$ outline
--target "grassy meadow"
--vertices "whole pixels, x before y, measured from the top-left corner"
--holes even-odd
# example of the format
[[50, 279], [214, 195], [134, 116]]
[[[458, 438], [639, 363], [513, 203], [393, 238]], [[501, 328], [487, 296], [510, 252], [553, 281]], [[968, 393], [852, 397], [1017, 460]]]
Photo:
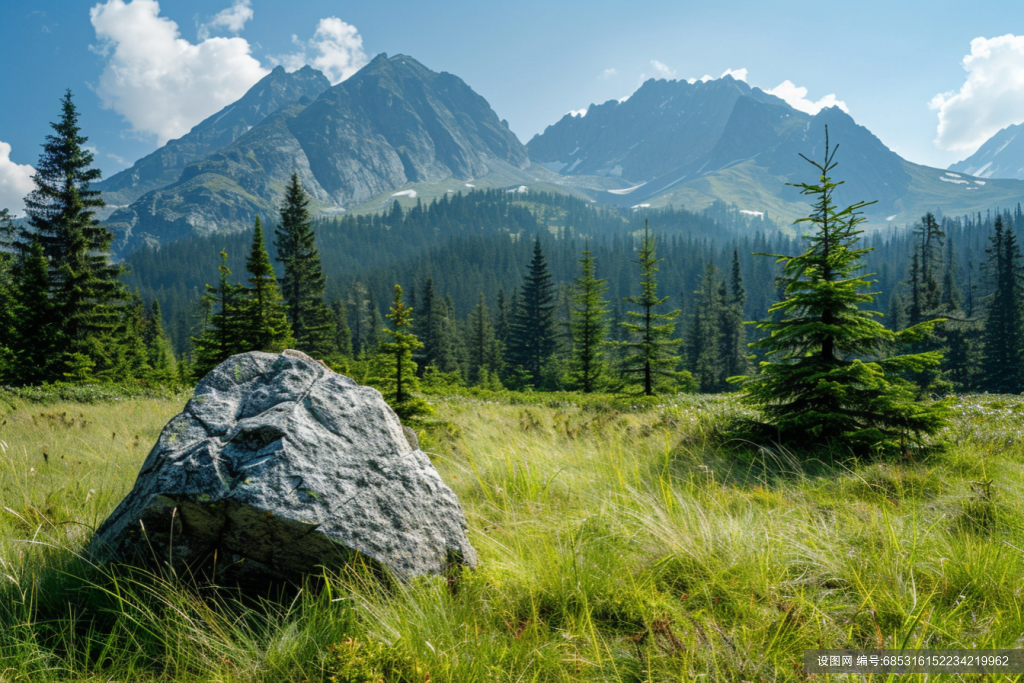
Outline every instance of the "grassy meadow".
[[803, 463], [789, 453], [720, 442], [721, 426], [741, 409], [727, 396], [679, 396], [657, 405], [553, 395], [435, 396], [436, 422], [423, 434], [423, 446], [462, 502], [481, 564], [459, 576], [385, 585], [357, 567], [285, 594], [255, 597], [126, 568], [91, 567], [80, 555], [91, 533], [126, 493], [164, 422], [181, 409], [187, 396], [38, 402], [7, 395], [0, 423], [0, 681], [334, 681], [338, 682], [613, 681], [803, 681], [802, 650], [819, 647], [1024, 648], [1024, 399], [1004, 396], [964, 397], [957, 402], [944, 451], [912, 453], [900, 460], [853, 464], [838, 453]]

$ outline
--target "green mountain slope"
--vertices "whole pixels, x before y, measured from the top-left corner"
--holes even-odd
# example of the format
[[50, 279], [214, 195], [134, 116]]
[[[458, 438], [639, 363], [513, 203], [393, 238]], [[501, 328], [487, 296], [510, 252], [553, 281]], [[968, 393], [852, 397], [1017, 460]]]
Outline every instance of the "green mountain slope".
[[324, 91], [315, 101], [292, 103], [268, 117], [223, 148], [187, 165], [175, 182], [142, 195], [129, 206], [116, 211], [106, 222], [117, 236], [120, 251], [126, 254], [141, 245], [172, 241], [188, 235], [240, 231], [251, 225], [255, 214], [273, 214], [281, 202], [284, 182], [296, 171], [322, 213], [339, 213], [412, 183], [434, 184], [452, 180], [467, 182], [495, 172], [512, 175], [530, 165], [524, 147], [481, 97], [455, 75], [433, 72], [410, 57], [380, 55], [351, 78]]

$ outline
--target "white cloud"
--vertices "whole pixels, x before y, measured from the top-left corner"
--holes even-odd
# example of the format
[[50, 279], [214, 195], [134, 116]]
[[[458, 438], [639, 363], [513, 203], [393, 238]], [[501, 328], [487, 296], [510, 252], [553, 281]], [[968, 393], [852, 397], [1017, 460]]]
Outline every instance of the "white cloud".
[[734, 70], [732, 69], [727, 69], [722, 73], [721, 78], [723, 78], [726, 76], [730, 76], [736, 80], [745, 82], [747, 78], [748, 73], [748, 69], [744, 68]]
[[222, 10], [209, 21], [199, 26], [198, 34], [199, 40], [207, 40], [212, 30], [223, 28], [235, 34], [239, 33], [247, 22], [253, 19], [254, 13], [252, 9], [250, 0], [236, 0], [232, 7]]
[[20, 215], [24, 209], [23, 198], [34, 189], [34, 183], [32, 177], [35, 173], [34, 167], [27, 165], [17, 164], [10, 159], [10, 154], [12, 149], [10, 144], [0, 141], [0, 208], [7, 208], [16, 216]]
[[671, 69], [663, 63], [657, 60], [651, 60], [651, 65], [655, 70], [659, 77], [670, 79], [675, 78], [676, 74], [675, 70]]
[[602, 74], [602, 78], [607, 79], [617, 75], [618, 71], [614, 68], [606, 68]]
[[965, 56], [961, 62], [968, 75], [958, 92], [949, 92], [935, 95], [928, 105], [938, 112], [937, 136], [934, 141], [939, 148], [972, 153], [993, 134], [1006, 126], [1024, 121], [1024, 36], [1007, 35], [987, 39], [981, 36], [971, 41], [971, 54]]
[[789, 80], [786, 80], [774, 88], [764, 91], [782, 99], [795, 109], [815, 116], [823, 109], [835, 106], [845, 112], [850, 113], [846, 103], [837, 99], [835, 94], [829, 94], [816, 101], [807, 99], [808, 90], [804, 87], [797, 86]]
[[342, 82], [364, 66], [368, 61], [364, 51], [362, 38], [359, 34], [357, 28], [336, 17], [328, 17], [320, 20], [312, 39], [305, 43], [293, 35], [292, 41], [300, 47], [300, 51], [289, 55], [273, 57], [272, 61], [283, 65], [290, 72], [307, 64], [323, 72], [334, 85]]
[[565, 113], [574, 117], [584, 117], [587, 113], [589, 107], [584, 108], [577, 110], [572, 110]]
[[[100, 45], [96, 50], [108, 59], [96, 89], [104, 106], [120, 113], [138, 134], [155, 135], [159, 144], [184, 134], [200, 121], [241, 97], [251, 86], [268, 73], [252, 55], [249, 43], [243, 38], [208, 37], [195, 45], [182, 38], [176, 23], [161, 15], [157, 0], [108, 0], [90, 9], [90, 17]], [[234, 11], [241, 5], [237, 4], [228, 12]]]

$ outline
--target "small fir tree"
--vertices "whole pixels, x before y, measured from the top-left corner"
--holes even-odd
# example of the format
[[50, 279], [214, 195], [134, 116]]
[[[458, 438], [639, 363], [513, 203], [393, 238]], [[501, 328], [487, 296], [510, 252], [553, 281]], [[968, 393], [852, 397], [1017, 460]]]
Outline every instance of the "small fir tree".
[[50, 294], [50, 268], [42, 244], [35, 239], [19, 268], [12, 311], [16, 329], [10, 344], [9, 381], [18, 384], [36, 384], [46, 381], [51, 381], [65, 370], [58, 349], [65, 349], [64, 332], [55, 313], [56, 305]]
[[467, 333], [468, 339], [467, 349], [468, 353], [468, 382], [473, 385], [480, 385], [496, 372], [499, 366], [498, 353], [498, 343], [495, 337], [490, 315], [484, 294], [480, 293], [478, 302], [469, 316]]
[[1020, 248], [1013, 230], [1005, 227], [1002, 216], [996, 215], [988, 250], [987, 273], [993, 284], [993, 293], [986, 309], [982, 366], [985, 390], [995, 393], [1019, 393], [1024, 387], [1024, 309], [1024, 270]]
[[707, 262], [701, 283], [701, 287], [695, 294], [695, 305], [690, 324], [687, 342], [688, 368], [698, 383], [700, 391], [706, 393], [718, 392], [724, 388], [725, 368], [724, 352], [726, 344], [723, 333], [725, 309], [725, 299], [724, 284], [721, 280], [718, 270], [713, 263]]
[[244, 321], [246, 325], [244, 334], [247, 350], [279, 352], [295, 344], [288, 321], [286, 304], [283, 302], [271, 262], [265, 246], [261, 219], [257, 214], [255, 221], [253, 240], [251, 250], [246, 262], [246, 269], [250, 275], [246, 301]]
[[412, 309], [404, 305], [402, 298], [402, 288], [396, 284], [394, 302], [387, 317], [395, 328], [382, 330], [389, 339], [380, 343], [376, 355], [372, 358], [371, 379], [374, 386], [379, 389], [387, 402], [402, 420], [409, 420], [430, 414], [429, 405], [421, 398], [414, 395], [420, 388], [412, 353], [423, 346], [411, 331], [412, 319]]
[[861, 210], [872, 202], [860, 202], [839, 210], [832, 200], [837, 185], [831, 178], [836, 150], [828, 145], [827, 129], [823, 163], [810, 161], [821, 174], [816, 184], [797, 184], [803, 194], [813, 197], [813, 214], [798, 221], [813, 226], [807, 251], [797, 256], [773, 255], [783, 267], [785, 285], [784, 298], [768, 310], [773, 317], [758, 323], [758, 328], [769, 335], [753, 344], [772, 359], [761, 363], [761, 374], [745, 379], [743, 401], [759, 408], [771, 429], [771, 436], [790, 443], [813, 444], [835, 443], [860, 454], [873, 449], [892, 447], [908, 439], [935, 432], [944, 422], [944, 405], [915, 400], [914, 388], [900, 376], [938, 366], [942, 358], [939, 351], [885, 357], [884, 353], [894, 345], [916, 343], [929, 334], [937, 321], [921, 322], [895, 334], [873, 319], [878, 313], [860, 308], [874, 301], [867, 276], [857, 274], [868, 248], [857, 248]]
[[680, 340], [672, 338], [675, 330], [675, 321], [681, 311], [675, 310], [665, 313], [656, 313], [655, 309], [667, 301], [668, 297], [658, 297], [656, 280], [657, 264], [662, 260], [656, 258], [655, 241], [645, 220], [644, 233], [636, 262], [640, 268], [641, 293], [624, 300], [638, 307], [640, 311], [627, 311], [627, 321], [619, 324], [629, 333], [630, 339], [620, 344], [628, 352], [622, 362], [622, 374], [627, 379], [640, 380], [644, 395], [651, 396], [655, 394], [659, 384], [664, 384], [666, 379], [678, 383], [683, 377], [675, 370], [681, 357], [673, 355], [672, 350], [678, 348]]
[[540, 239], [536, 238], [534, 245], [533, 256], [523, 283], [510, 330], [510, 353], [513, 361], [535, 387], [540, 385], [544, 365], [555, 349], [555, 328], [553, 287], [550, 274], [541, 246]]
[[217, 288], [206, 284], [206, 292], [203, 297], [204, 307], [209, 313], [206, 323], [200, 336], [191, 338], [193, 347], [192, 378], [198, 381], [219, 364], [233, 355], [250, 350], [246, 336], [246, 325], [244, 319], [244, 287], [230, 281], [231, 272], [227, 264], [227, 252], [220, 251], [221, 263], [219, 267], [219, 280]]
[[334, 302], [331, 307], [333, 317], [335, 326], [335, 347], [342, 356], [349, 357], [353, 357], [353, 345], [352, 332], [348, 323], [348, 313], [344, 302], [339, 300]]
[[744, 308], [746, 301], [746, 294], [743, 282], [738, 253], [734, 248], [728, 295], [723, 316], [723, 357], [725, 366], [723, 375], [726, 380], [731, 377], [745, 375], [749, 370], [749, 361], [747, 355], [746, 329], [744, 323]]
[[275, 234], [275, 244], [278, 260], [283, 264], [284, 276], [281, 280], [281, 290], [288, 309], [288, 316], [298, 349], [318, 356], [326, 356], [336, 352], [336, 322], [323, 300], [326, 283], [312, 225], [312, 218], [308, 209], [309, 199], [301, 184], [297, 173], [293, 173], [281, 209], [281, 223]]
[[171, 342], [164, 330], [160, 303], [155, 297], [149, 309], [146, 313], [143, 338], [147, 352], [148, 362], [151, 369], [151, 379], [157, 382], [165, 384], [177, 381], [178, 371]]
[[604, 296], [607, 289], [606, 280], [597, 278], [595, 274], [595, 258], [587, 247], [580, 258], [581, 275], [575, 279], [571, 312], [572, 354], [570, 370], [570, 386], [586, 393], [598, 390], [604, 381], [607, 367], [604, 355], [608, 325], [608, 304]]

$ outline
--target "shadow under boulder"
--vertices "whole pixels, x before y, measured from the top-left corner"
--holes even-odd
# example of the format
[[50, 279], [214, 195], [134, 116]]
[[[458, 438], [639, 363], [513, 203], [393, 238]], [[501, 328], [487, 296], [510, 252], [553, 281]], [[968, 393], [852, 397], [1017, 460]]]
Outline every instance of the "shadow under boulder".
[[456, 564], [476, 565], [476, 554], [466, 536], [466, 522], [457, 497], [443, 482], [426, 455], [411, 444], [399, 420], [375, 389], [363, 386], [299, 352], [289, 350], [279, 355], [257, 352], [235, 355], [207, 374], [182, 412], [170, 420], [144, 463], [133, 489], [95, 533], [91, 548], [97, 557], [136, 564], [169, 564], [174, 570], [221, 583], [257, 584], [298, 580], [323, 566], [337, 569], [360, 555], [399, 577], [443, 573]]

